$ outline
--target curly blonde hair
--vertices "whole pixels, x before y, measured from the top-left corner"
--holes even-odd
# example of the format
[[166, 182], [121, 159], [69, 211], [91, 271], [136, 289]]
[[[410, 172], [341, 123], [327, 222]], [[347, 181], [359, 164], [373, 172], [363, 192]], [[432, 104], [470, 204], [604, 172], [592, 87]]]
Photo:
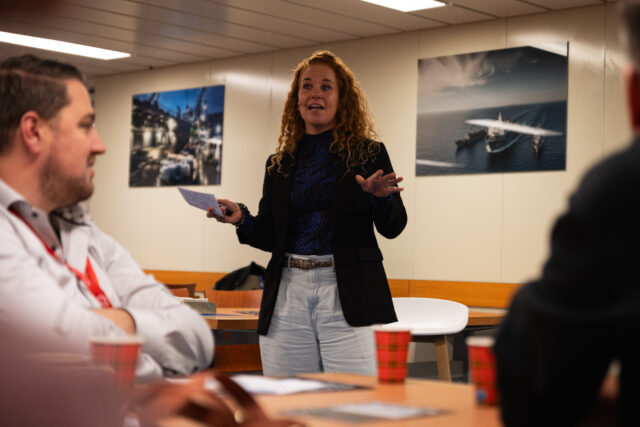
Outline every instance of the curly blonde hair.
[[281, 163], [285, 152], [293, 157], [298, 143], [305, 132], [305, 124], [298, 109], [298, 94], [302, 74], [312, 65], [320, 64], [328, 66], [333, 70], [336, 76], [339, 95], [338, 107], [335, 118], [335, 126], [332, 133], [333, 141], [329, 150], [337, 155], [346, 163], [347, 171], [365, 163], [380, 150], [379, 144], [375, 140], [378, 136], [367, 103], [365, 95], [351, 70], [346, 66], [342, 60], [329, 51], [325, 50], [316, 52], [298, 64], [294, 72], [294, 77], [285, 103], [276, 153], [271, 160], [269, 171], [276, 170], [286, 175], [290, 171], [284, 171]]

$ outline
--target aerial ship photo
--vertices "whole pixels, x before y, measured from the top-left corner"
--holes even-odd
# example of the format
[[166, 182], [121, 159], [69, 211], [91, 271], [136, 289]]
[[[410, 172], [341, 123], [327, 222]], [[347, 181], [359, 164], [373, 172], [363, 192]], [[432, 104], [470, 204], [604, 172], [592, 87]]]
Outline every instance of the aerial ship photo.
[[561, 42], [538, 46], [520, 47], [434, 58], [420, 59], [418, 65], [418, 95], [416, 151], [416, 176], [562, 170], [566, 168], [566, 129], [567, 107], [568, 43]]

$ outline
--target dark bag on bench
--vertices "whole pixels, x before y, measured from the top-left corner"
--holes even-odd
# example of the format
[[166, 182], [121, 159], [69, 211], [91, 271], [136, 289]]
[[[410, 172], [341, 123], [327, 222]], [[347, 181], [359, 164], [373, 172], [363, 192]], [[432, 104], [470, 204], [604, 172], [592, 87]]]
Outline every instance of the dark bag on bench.
[[214, 287], [215, 290], [244, 290], [263, 289], [263, 280], [266, 273], [265, 268], [252, 261], [248, 266], [232, 271], [217, 281]]

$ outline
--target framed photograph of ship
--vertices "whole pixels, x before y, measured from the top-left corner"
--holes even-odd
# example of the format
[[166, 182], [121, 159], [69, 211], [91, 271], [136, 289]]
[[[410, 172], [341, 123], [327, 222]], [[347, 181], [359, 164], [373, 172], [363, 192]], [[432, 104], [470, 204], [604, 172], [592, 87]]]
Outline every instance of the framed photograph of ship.
[[418, 90], [416, 164], [416, 176], [563, 170], [566, 166], [567, 90], [568, 68], [568, 42], [535, 47], [529, 46], [418, 60]]
[[136, 187], [187, 185], [219, 185], [221, 180], [223, 122], [225, 86], [220, 85], [189, 89], [132, 95], [129, 186]]

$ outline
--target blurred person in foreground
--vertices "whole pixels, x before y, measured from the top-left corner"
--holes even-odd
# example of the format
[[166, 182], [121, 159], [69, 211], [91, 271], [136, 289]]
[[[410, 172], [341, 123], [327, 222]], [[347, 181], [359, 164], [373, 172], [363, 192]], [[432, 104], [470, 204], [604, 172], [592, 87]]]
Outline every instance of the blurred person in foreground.
[[[508, 314], [499, 331], [495, 347], [502, 416], [507, 426], [574, 425], [639, 425], [635, 408], [638, 402], [640, 378], [636, 333], [640, 327], [640, 276], [638, 267], [640, 236], [640, 205], [630, 200], [640, 193], [640, 72], [640, 0], [620, 2], [622, 29], [631, 63], [625, 70], [626, 89], [636, 138], [628, 148], [604, 160], [588, 172], [570, 201], [569, 210], [557, 220], [551, 236], [551, 254], [540, 279], [523, 287], [514, 297]], [[617, 382], [606, 374], [613, 360], [621, 365], [617, 393], [602, 393]], [[614, 397], [614, 406], [608, 406], [606, 397]], [[606, 406], [614, 410], [602, 411]]]
[[114, 387], [113, 373], [101, 366], [93, 366], [87, 363], [87, 359], [75, 354], [59, 353], [43, 353], [43, 343], [26, 336], [19, 330], [0, 323], [0, 339], [3, 347], [0, 353], [0, 425], [15, 427], [51, 426], [60, 427], [123, 427], [123, 422], [131, 395], [128, 391]]
[[175, 299], [165, 286], [144, 274], [129, 254], [111, 238], [98, 229], [80, 203], [93, 194], [93, 166], [97, 157], [105, 152], [105, 146], [94, 128], [95, 115], [83, 78], [76, 68], [68, 64], [25, 55], [0, 61], [0, 325], [22, 331], [27, 337], [41, 342], [40, 351], [53, 350], [90, 354], [89, 337], [103, 335], [137, 334], [144, 340], [136, 371], [136, 381], [150, 381], [166, 375], [187, 374], [208, 367], [212, 359], [213, 339], [206, 322], [195, 312]]
[[318, 51], [297, 65], [283, 112], [279, 142], [276, 153], [267, 159], [262, 196], [257, 215], [253, 216], [244, 205], [223, 199], [218, 200], [232, 215], [217, 217], [218, 221], [236, 225], [239, 242], [270, 252], [272, 256], [267, 268], [258, 328], [264, 375], [283, 375], [310, 372], [345, 372], [375, 375], [375, 359], [372, 324], [397, 321], [373, 226], [386, 238], [398, 237], [406, 225], [407, 217], [397, 184], [403, 179], [395, 175], [384, 144], [373, 140], [376, 136], [364, 94], [351, 70], [330, 51]]

